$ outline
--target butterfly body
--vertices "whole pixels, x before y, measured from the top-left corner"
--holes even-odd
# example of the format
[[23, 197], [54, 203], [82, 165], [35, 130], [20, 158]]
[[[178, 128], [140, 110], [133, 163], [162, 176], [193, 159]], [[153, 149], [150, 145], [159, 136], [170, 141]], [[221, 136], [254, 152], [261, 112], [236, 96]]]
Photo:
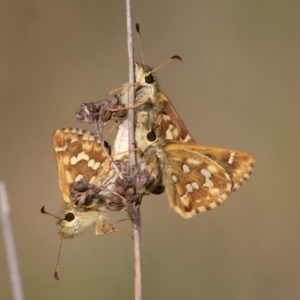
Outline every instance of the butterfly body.
[[[145, 126], [151, 130], [151, 122], [156, 122], [159, 113], [162, 108], [161, 106], [164, 105], [157, 97], [158, 93], [158, 88], [157, 83], [152, 76], [151, 72], [152, 70], [150, 67], [136, 63], [135, 66], [135, 79], [137, 83], [135, 87], [135, 101], [137, 105], [142, 101], [147, 100], [145, 103], [139, 106], [134, 109], [135, 113], [135, 120], [137, 124], [143, 119], [145, 119]], [[128, 151], [128, 120], [126, 116], [120, 123], [118, 129], [117, 135], [114, 144], [114, 154], [123, 153]], [[127, 106], [128, 102], [128, 88], [125, 88], [120, 97], [121, 103]], [[146, 78], [151, 78], [150, 83], [146, 83]], [[137, 137], [136, 141], [138, 147], [139, 140]], [[149, 111], [151, 114], [147, 115]]]

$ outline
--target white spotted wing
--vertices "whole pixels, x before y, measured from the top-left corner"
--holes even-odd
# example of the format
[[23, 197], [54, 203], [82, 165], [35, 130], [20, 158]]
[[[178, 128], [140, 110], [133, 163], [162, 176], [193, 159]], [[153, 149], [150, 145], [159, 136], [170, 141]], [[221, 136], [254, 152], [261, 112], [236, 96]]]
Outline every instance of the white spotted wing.
[[213, 209], [220, 204], [247, 179], [251, 175], [254, 163], [254, 158], [247, 153], [239, 151], [212, 147], [206, 147], [187, 143], [167, 141], [163, 142], [158, 140], [156, 147], [149, 147], [144, 158], [148, 161], [153, 160], [153, 155], [158, 157], [161, 169], [163, 173], [163, 181], [170, 204], [171, 208], [173, 209], [183, 217], [189, 218], [201, 212]]

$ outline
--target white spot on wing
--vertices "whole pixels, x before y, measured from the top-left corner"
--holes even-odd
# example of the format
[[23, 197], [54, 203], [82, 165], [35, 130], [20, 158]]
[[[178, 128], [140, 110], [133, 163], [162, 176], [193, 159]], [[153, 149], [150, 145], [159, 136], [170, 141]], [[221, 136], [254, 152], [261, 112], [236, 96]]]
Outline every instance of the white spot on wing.
[[176, 183], [178, 180], [176, 176], [174, 175], [171, 176], [171, 177], [174, 183]]
[[80, 180], [84, 177], [83, 176], [82, 174], [78, 174], [75, 178], [75, 182], [79, 181]]
[[211, 208], [212, 209], [217, 207], [217, 204], [214, 202], [210, 203], [209, 205]]
[[235, 155], [236, 153], [235, 152], [231, 152], [230, 157], [228, 161], [229, 164], [232, 164], [234, 160]]
[[73, 165], [77, 164], [79, 161], [84, 160], [88, 161], [89, 160], [89, 156], [83, 151], [84, 152], [80, 152], [77, 156], [78, 157], [74, 156], [70, 159], [70, 164]]
[[190, 171], [190, 167], [188, 165], [184, 164], [183, 163], [183, 168], [182, 166], [184, 173], [189, 173]]
[[166, 139], [171, 139], [169, 140], [173, 139], [173, 135], [172, 131], [174, 127], [174, 125], [173, 124], [169, 124], [169, 127], [166, 132]]
[[226, 188], [227, 190], [227, 191], [231, 192], [232, 190], [232, 181], [228, 173], [225, 173], [226, 180], [227, 178], [229, 181]]
[[173, 132], [172, 136], [173, 134], [173, 139], [178, 137], [179, 135], [178, 129], [176, 128], [174, 128]]
[[55, 152], [64, 152], [68, 146], [68, 144], [67, 144], [62, 147], [55, 147]]
[[205, 183], [202, 185], [208, 187], [213, 187], [214, 185], [212, 181], [210, 180], [211, 176], [211, 173], [207, 170], [203, 169], [199, 172], [205, 177]]
[[186, 143], [190, 141], [191, 139], [191, 137], [188, 133], [184, 139], [181, 139], [181, 141], [186, 142]]
[[70, 164], [73, 165], [75, 165], [77, 163], [77, 159], [74, 155], [70, 160]]
[[186, 186], [187, 192], [192, 192], [193, 191], [193, 187], [189, 182]]
[[228, 183], [226, 188], [227, 190], [227, 191], [231, 192], [232, 187], [232, 183], [230, 183], [232, 182]]
[[79, 153], [77, 157], [77, 159], [78, 161], [83, 160], [89, 161], [87, 160], [89, 160], [89, 156], [83, 151]]
[[192, 186], [193, 188], [198, 190], [199, 188], [199, 187], [198, 183], [194, 182], [193, 181]]
[[93, 170], [97, 170], [99, 168], [100, 164], [100, 162], [96, 162], [93, 166], [92, 168]]
[[95, 162], [95, 161], [96, 160], [92, 159], [88, 161], [88, 167], [92, 167], [91, 168], [94, 166]]
[[199, 207], [198, 208], [199, 212], [204, 212], [208, 210], [203, 206]]

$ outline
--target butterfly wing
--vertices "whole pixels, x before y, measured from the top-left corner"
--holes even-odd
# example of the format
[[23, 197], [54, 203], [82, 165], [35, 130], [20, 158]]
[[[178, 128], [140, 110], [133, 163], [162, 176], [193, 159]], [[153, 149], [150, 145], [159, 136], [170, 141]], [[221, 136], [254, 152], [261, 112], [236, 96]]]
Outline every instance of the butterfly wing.
[[192, 136], [186, 127], [171, 101], [163, 92], [159, 92], [159, 97], [164, 103], [164, 108], [161, 114], [162, 116], [162, 120], [160, 125], [161, 137], [162, 137], [168, 140], [181, 141], [187, 143], [196, 143], [195, 139]]
[[52, 142], [58, 171], [59, 185], [65, 202], [70, 203], [70, 185], [75, 182], [84, 179], [91, 183], [97, 182], [101, 170], [109, 165], [106, 157], [102, 150], [100, 143], [92, 133], [85, 130], [74, 128], [63, 128], [55, 131], [53, 135]]
[[163, 150], [159, 153], [163, 171], [163, 178], [171, 208], [172, 208], [183, 217], [189, 218], [201, 212], [213, 209], [220, 204], [247, 179], [251, 175], [254, 163], [254, 158], [250, 155], [244, 152], [233, 150], [202, 146], [177, 142], [169, 142]]

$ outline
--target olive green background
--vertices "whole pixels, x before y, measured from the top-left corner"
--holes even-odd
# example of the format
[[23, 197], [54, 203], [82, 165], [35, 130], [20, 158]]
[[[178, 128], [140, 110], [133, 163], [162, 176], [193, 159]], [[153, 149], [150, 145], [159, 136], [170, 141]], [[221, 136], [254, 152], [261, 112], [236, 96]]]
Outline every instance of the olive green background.
[[[142, 243], [144, 299], [191, 299], [266, 300], [299, 299], [300, 295], [300, 222], [299, 173], [300, 127], [299, 82], [300, 76], [299, 1], [242, 1], [236, 0], [152, 1], [132, 0], [132, 22], [140, 22], [146, 64], [156, 67], [174, 54], [182, 56], [183, 62], [173, 62], [157, 72], [163, 90], [170, 98], [199, 144], [244, 150], [254, 155], [257, 160], [254, 173], [248, 182], [219, 208], [187, 220], [170, 210], [166, 195], [145, 197], [142, 206]], [[19, 262], [26, 299], [133, 299], [133, 259], [132, 244], [128, 236], [119, 233], [97, 238], [91, 229], [82, 235], [64, 243], [61, 257], [60, 282], [53, 279], [59, 241], [54, 219], [38, 212], [43, 204], [50, 212], [57, 213], [62, 203], [51, 145], [51, 134], [57, 128], [69, 126], [88, 127], [76, 121], [74, 113], [81, 103], [103, 99], [108, 92], [126, 82], [128, 75], [125, 12], [125, 1], [83, 1], [1, 0], [0, 5], [0, 86], [0, 137], [0, 179], [6, 182], [9, 194]], [[12, 299], [2, 231], [0, 241], [0, 299]], [[136, 60], [141, 61], [137, 40], [134, 36]], [[125, 213], [110, 213], [112, 221], [124, 217]], [[118, 228], [130, 228], [130, 224], [123, 223]]]

